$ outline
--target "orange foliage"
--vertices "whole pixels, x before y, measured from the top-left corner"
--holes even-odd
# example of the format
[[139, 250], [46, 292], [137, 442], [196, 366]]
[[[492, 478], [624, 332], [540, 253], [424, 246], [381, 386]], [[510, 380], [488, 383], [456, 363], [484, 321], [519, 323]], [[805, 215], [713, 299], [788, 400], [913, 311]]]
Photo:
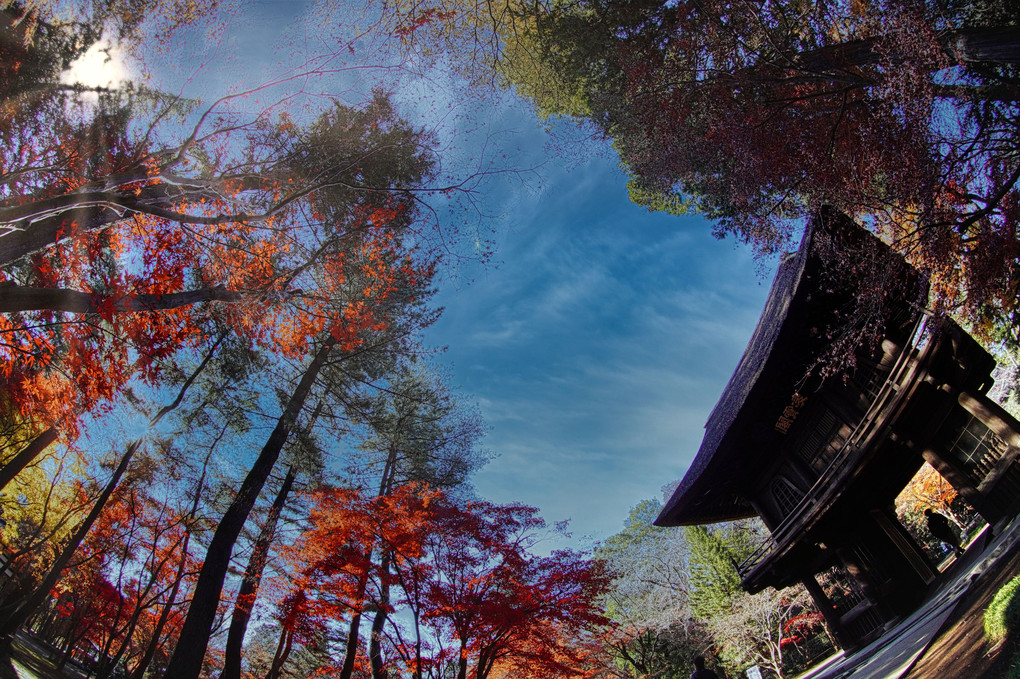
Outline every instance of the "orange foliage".
[[925, 463], [896, 499], [896, 507], [905, 506], [918, 514], [923, 513], [925, 509], [933, 509], [942, 513], [953, 514], [951, 506], [958, 494], [955, 488], [930, 465], [930, 464]]
[[420, 262], [397, 235], [412, 223], [414, 202], [401, 187], [418, 183], [429, 173], [430, 162], [421, 151], [421, 137], [400, 120], [382, 95], [360, 110], [337, 104], [304, 130], [283, 115], [277, 123], [261, 117], [251, 124], [235, 126], [209, 109], [190, 138], [156, 149], [158, 134], [134, 134], [136, 110], [113, 94], [91, 107], [54, 93], [36, 108], [19, 112], [17, 125], [0, 126], [0, 250], [4, 250], [0, 286], [61, 292], [88, 300], [87, 310], [32, 306], [0, 316], [0, 375], [10, 387], [12, 409], [39, 427], [57, 425], [72, 439], [79, 415], [108, 403], [129, 379], [159, 380], [159, 360], [200, 345], [225, 325], [255, 346], [293, 358], [306, 354], [313, 338], [327, 332], [347, 351], [361, 344], [369, 334], [386, 329], [392, 293], [405, 287], [415, 288], [432, 275], [432, 264]]
[[[476, 502], [458, 504], [440, 492], [417, 484], [398, 488], [390, 497], [366, 497], [356, 490], [332, 488], [311, 494], [313, 504], [308, 528], [286, 553], [295, 571], [292, 590], [281, 605], [280, 622], [306, 637], [331, 622], [372, 607], [401, 612], [389, 620], [394, 626], [410, 615], [423, 635], [420, 646], [408, 640], [391, 648], [391, 661], [413, 674], [418, 666], [438, 668], [447, 663], [461, 664], [473, 679], [528, 668], [528, 673], [514, 676], [586, 676], [591, 651], [583, 644], [589, 632], [607, 624], [600, 611], [608, 580], [601, 563], [571, 552], [557, 552], [546, 558], [527, 553], [544, 524], [533, 508]], [[384, 604], [377, 598], [383, 586], [402, 592]], [[414, 634], [406, 629], [396, 637], [413, 640]], [[380, 566], [385, 553], [388, 567]]]
[[[217, 318], [256, 346], [293, 358], [306, 354], [313, 338], [329, 331], [345, 351], [362, 344], [368, 332], [380, 332], [387, 326], [386, 301], [402, 285], [413, 289], [432, 275], [432, 265], [418, 263], [389, 230], [385, 218], [395, 217], [399, 210], [381, 207], [372, 211], [347, 242], [333, 242], [313, 227], [282, 229], [274, 220], [256, 224], [218, 224], [182, 229], [153, 216], [139, 216], [103, 231], [85, 231], [33, 258], [31, 286], [82, 289], [92, 294], [98, 314], [73, 316], [47, 311], [0, 315], [0, 372], [21, 415], [46, 425], [60, 423], [73, 438], [78, 415], [111, 400], [134, 375], [152, 382], [158, 378], [158, 360], [207, 341]], [[237, 294], [240, 302], [199, 304], [132, 312], [114, 310], [122, 300], [140, 295], [167, 295], [215, 285]]]

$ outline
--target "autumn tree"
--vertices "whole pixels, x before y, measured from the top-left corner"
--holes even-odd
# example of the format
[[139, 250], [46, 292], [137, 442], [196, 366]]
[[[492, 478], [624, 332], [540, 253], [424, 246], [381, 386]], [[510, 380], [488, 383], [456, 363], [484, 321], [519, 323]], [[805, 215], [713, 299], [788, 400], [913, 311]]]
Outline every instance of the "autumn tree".
[[[495, 671], [518, 665], [553, 676], [574, 676], [587, 659], [584, 641], [606, 622], [600, 613], [600, 600], [607, 582], [601, 564], [563, 551], [544, 558], [528, 554], [543, 525], [533, 509], [517, 506], [502, 507], [483, 502], [453, 503], [441, 492], [415, 485], [397, 487], [387, 496], [367, 497], [355, 490], [334, 488], [317, 492], [309, 525], [293, 549], [296, 562], [303, 565], [283, 608], [282, 621], [304, 638], [328, 621], [356, 616], [365, 604], [363, 579], [371, 578], [371, 591], [380, 592], [382, 583], [389, 582], [397, 592], [382, 605], [399, 612], [388, 617], [384, 636], [391, 656], [369, 664], [374, 678], [404, 671], [421, 678], [447, 665], [458, 677], [475, 676], [484, 679]], [[390, 555], [385, 567], [365, 557], [375, 548]], [[348, 643], [347, 654], [363, 652]]]
[[647, 207], [677, 213], [700, 211], [715, 219], [719, 233], [731, 233], [766, 252], [783, 248], [797, 230], [798, 221], [826, 204], [866, 221], [934, 279], [938, 303], [972, 313], [983, 311], [1009, 319], [1017, 303], [1014, 263], [1018, 166], [1015, 158], [1017, 109], [1017, 15], [1012, 4], [992, 2], [962, 5], [864, 3], [827, 5], [806, 11], [795, 3], [780, 1], [753, 5], [725, 2], [688, 4], [587, 2], [539, 7], [529, 55], [551, 65], [541, 73], [561, 76], [557, 90], [572, 93], [565, 102], [547, 98], [522, 74], [520, 84], [545, 113], [580, 116], [612, 140], [632, 176], [631, 198]]
[[[332, 269], [324, 270], [323, 274], [334, 279], [338, 296], [321, 302], [322, 316], [301, 316], [294, 320], [304, 325], [300, 343], [292, 355], [299, 359], [305, 353], [305, 363], [274, 427], [214, 532], [206, 554], [189, 611], [167, 672], [180, 677], [198, 677], [233, 547], [251, 510], [301, 413], [317, 379], [329, 365], [339, 363], [390, 332], [402, 339], [420, 328], [403, 326], [401, 317], [422, 318], [412, 310], [422, 306], [433, 267], [430, 262], [417, 262], [381, 224], [374, 238], [367, 237]], [[307, 334], [309, 324], [319, 335]]]
[[176, 498], [161, 495], [170, 489], [156, 480], [161, 476], [161, 456], [143, 456], [134, 465], [118, 488], [51, 593], [55, 615], [47, 615], [44, 623], [34, 625], [34, 632], [53, 643], [61, 642], [66, 659], [82, 641], [99, 651], [94, 673], [99, 678], [112, 676], [117, 666], [133, 672], [143, 662], [147, 649], [162, 632], [159, 622], [178, 583], [182, 562], [189, 568], [195, 568], [185, 549], [191, 516], [178, 512]]
[[[483, 429], [477, 414], [458, 401], [439, 377], [419, 363], [405, 360], [390, 364], [390, 372], [375, 375], [376, 394], [365, 402], [361, 410], [352, 413], [368, 433], [354, 452], [356, 459], [349, 463], [355, 473], [352, 482], [362, 485], [364, 502], [373, 500], [386, 506], [394, 492], [409, 483], [423, 483], [455, 493], [481, 458], [476, 448]], [[353, 584], [337, 610], [336, 617], [347, 621], [346, 647], [338, 674], [341, 678], [351, 676], [359, 657], [363, 616], [366, 607], [373, 609], [369, 635], [368, 654], [373, 674], [380, 677], [384, 672], [383, 637], [390, 611], [391, 581], [387, 574], [395, 557], [393, 543], [377, 530], [348, 540], [348, 548], [358, 550], [357, 558], [348, 555], [347, 564]], [[342, 365], [344, 374], [330, 394], [330, 400], [350, 403], [349, 384], [352, 372]], [[316, 588], [312, 585], [305, 585], [308, 592]]]
[[601, 600], [609, 583], [602, 563], [568, 551], [553, 552], [549, 557], [536, 557], [529, 553], [544, 524], [532, 508], [469, 501], [461, 507], [437, 501], [429, 506], [435, 512], [420, 560], [410, 559], [395, 565], [395, 573], [413, 622], [405, 639], [401, 633], [396, 649], [415, 677], [422, 677], [425, 666], [450, 661], [459, 679], [472, 675], [485, 679], [498, 667], [516, 663], [546, 672], [546, 676], [573, 676], [588, 659], [582, 644], [586, 634], [595, 634], [608, 622], [601, 614]]
[[[73, 440], [77, 416], [109, 400], [132, 377], [157, 380], [153, 365], [160, 358], [203, 341], [214, 321], [226, 323], [261, 347], [286, 345], [294, 325], [283, 321], [297, 313], [315, 314], [321, 293], [309, 269], [335, 265], [347, 239], [365, 229], [384, 228], [397, 232], [411, 227], [414, 208], [428, 190], [423, 181], [433, 166], [427, 135], [400, 120], [381, 93], [359, 108], [333, 100], [320, 115], [300, 121], [270, 107], [249, 117], [230, 109], [246, 95], [225, 96], [183, 124], [190, 102], [133, 86], [84, 94], [77, 89], [43, 88], [30, 107], [16, 107], [2, 132], [0, 203], [3, 301], [0, 305], [0, 369], [10, 386], [10, 419], [23, 418], [30, 433], [0, 475], [5, 482], [59, 436]], [[96, 29], [84, 22], [47, 23], [34, 8], [11, 20], [14, 39], [52, 41], [77, 45], [96, 40]], [[66, 47], [46, 51], [46, 78], [54, 78], [81, 49]], [[140, 14], [151, 4], [194, 5], [177, 18], [194, 15], [204, 3], [139, 3]], [[419, 244], [425, 244], [428, 229], [419, 229]]]
[[70, 536], [75, 526], [95, 498], [73, 472], [78, 462], [78, 451], [63, 449], [54, 452], [28, 470], [2, 498], [3, 516], [7, 524], [0, 534], [9, 568], [14, 575], [4, 583], [0, 605], [7, 610], [19, 605], [28, 592], [32, 591], [47, 571], [59, 552], [61, 546]]
[[922, 548], [935, 559], [939, 560], [943, 551], [942, 543], [932, 535], [927, 525], [926, 510], [932, 510], [947, 517], [958, 528], [966, 543], [966, 528], [972, 527], [977, 516], [975, 511], [959, 494], [956, 489], [929, 464], [925, 463], [895, 499], [895, 510], [900, 520]]
[[[16, 609], [4, 611], [6, 618], [0, 626], [0, 639], [9, 644], [14, 634], [45, 600], [92, 527], [100, 517], [139, 448], [143, 446], [145, 439], [144, 435], [127, 444], [109, 479], [85, 516], [66, 541], [46, 575], [32, 593], [17, 603]], [[190, 387], [209, 363], [219, 344], [218, 340], [212, 344], [207, 353], [183, 383], [175, 398], [152, 417], [149, 423], [149, 429], [155, 428], [164, 417], [180, 405]]]
[[[89, 409], [109, 398], [133, 376], [156, 380], [154, 361], [201, 340], [216, 323], [225, 324], [259, 347], [286, 347], [305, 326], [287, 319], [316, 316], [329, 293], [319, 285], [336, 286], [328, 271], [339, 266], [348, 245], [355, 247], [360, 230], [373, 229], [397, 233], [409, 227], [416, 200], [408, 186], [420, 183], [430, 164], [417, 133], [397, 119], [387, 101], [380, 96], [363, 110], [336, 104], [306, 130], [298, 131], [292, 122], [258, 123], [249, 134], [248, 156], [281, 154], [274, 164], [315, 176], [321, 187], [302, 186], [297, 197], [266, 219], [211, 220], [204, 231], [152, 215], [130, 219], [59, 244], [9, 272], [10, 314], [0, 320], [6, 324], [7, 360], [4, 364], [17, 413], [49, 426], [43, 430], [51, 443], [62, 426], [73, 436], [74, 413]], [[296, 183], [294, 174], [281, 169], [275, 181], [265, 165], [249, 166], [249, 180], [263, 183], [258, 192], [280, 192]], [[125, 248], [140, 253], [132, 269], [121, 268]], [[30, 460], [33, 451], [26, 448], [17, 461]]]
[[[439, 375], [419, 364], [406, 363], [396, 366], [363, 416], [369, 434], [359, 446], [361, 472], [358, 474], [380, 499], [388, 497], [397, 489], [409, 483], [425, 483], [450, 493], [459, 494], [459, 488], [483, 457], [476, 448], [484, 429], [477, 413], [458, 401]], [[365, 572], [360, 581], [358, 597], [367, 605], [369, 601], [370, 570], [377, 569], [385, 575], [379, 578], [369, 639], [368, 655], [373, 676], [384, 676], [383, 637], [390, 611], [391, 581], [387, 576], [390, 564], [396, 556], [387, 541], [379, 540], [364, 545]], [[350, 616], [345, 661], [339, 673], [340, 679], [345, 679], [353, 672], [363, 615], [358, 611]]]

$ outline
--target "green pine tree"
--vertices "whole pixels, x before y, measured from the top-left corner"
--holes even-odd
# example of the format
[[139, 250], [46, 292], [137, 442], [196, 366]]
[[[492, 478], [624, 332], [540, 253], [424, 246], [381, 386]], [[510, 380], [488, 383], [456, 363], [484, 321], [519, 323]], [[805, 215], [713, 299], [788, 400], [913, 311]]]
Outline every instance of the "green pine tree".
[[735, 564], [738, 557], [729, 543], [739, 543], [740, 530], [718, 531], [710, 531], [702, 526], [690, 526], [685, 528], [685, 536], [690, 548], [690, 598], [692, 610], [698, 618], [706, 620], [729, 611], [733, 598], [741, 592], [739, 576]]

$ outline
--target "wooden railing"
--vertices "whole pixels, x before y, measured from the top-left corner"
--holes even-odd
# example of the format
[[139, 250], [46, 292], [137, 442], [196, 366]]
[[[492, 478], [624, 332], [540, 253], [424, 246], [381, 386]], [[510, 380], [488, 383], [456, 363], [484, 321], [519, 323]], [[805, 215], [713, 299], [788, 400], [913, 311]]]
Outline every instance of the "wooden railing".
[[786, 544], [802, 530], [802, 520], [817, 504], [835, 491], [833, 479], [839, 476], [855, 456], [882, 427], [885, 420], [882, 416], [888, 408], [900, 395], [901, 387], [910, 383], [917, 368], [923, 361], [917, 360], [928, 348], [927, 326], [929, 314], [922, 314], [915, 324], [906, 346], [902, 347], [881, 388], [864, 415], [840, 449], [797, 505], [776, 529], [738, 567], [739, 575], [744, 578], [771, 555], [780, 546]]

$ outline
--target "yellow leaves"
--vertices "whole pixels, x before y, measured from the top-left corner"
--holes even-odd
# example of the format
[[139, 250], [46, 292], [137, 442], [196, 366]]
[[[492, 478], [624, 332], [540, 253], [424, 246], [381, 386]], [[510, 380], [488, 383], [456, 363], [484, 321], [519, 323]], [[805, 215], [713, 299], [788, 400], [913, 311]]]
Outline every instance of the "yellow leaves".
[[905, 506], [918, 513], [922, 513], [926, 509], [933, 509], [951, 513], [951, 506], [958, 494], [955, 488], [947, 481], [929, 464], [925, 463], [896, 499], [895, 503], [897, 507]]

